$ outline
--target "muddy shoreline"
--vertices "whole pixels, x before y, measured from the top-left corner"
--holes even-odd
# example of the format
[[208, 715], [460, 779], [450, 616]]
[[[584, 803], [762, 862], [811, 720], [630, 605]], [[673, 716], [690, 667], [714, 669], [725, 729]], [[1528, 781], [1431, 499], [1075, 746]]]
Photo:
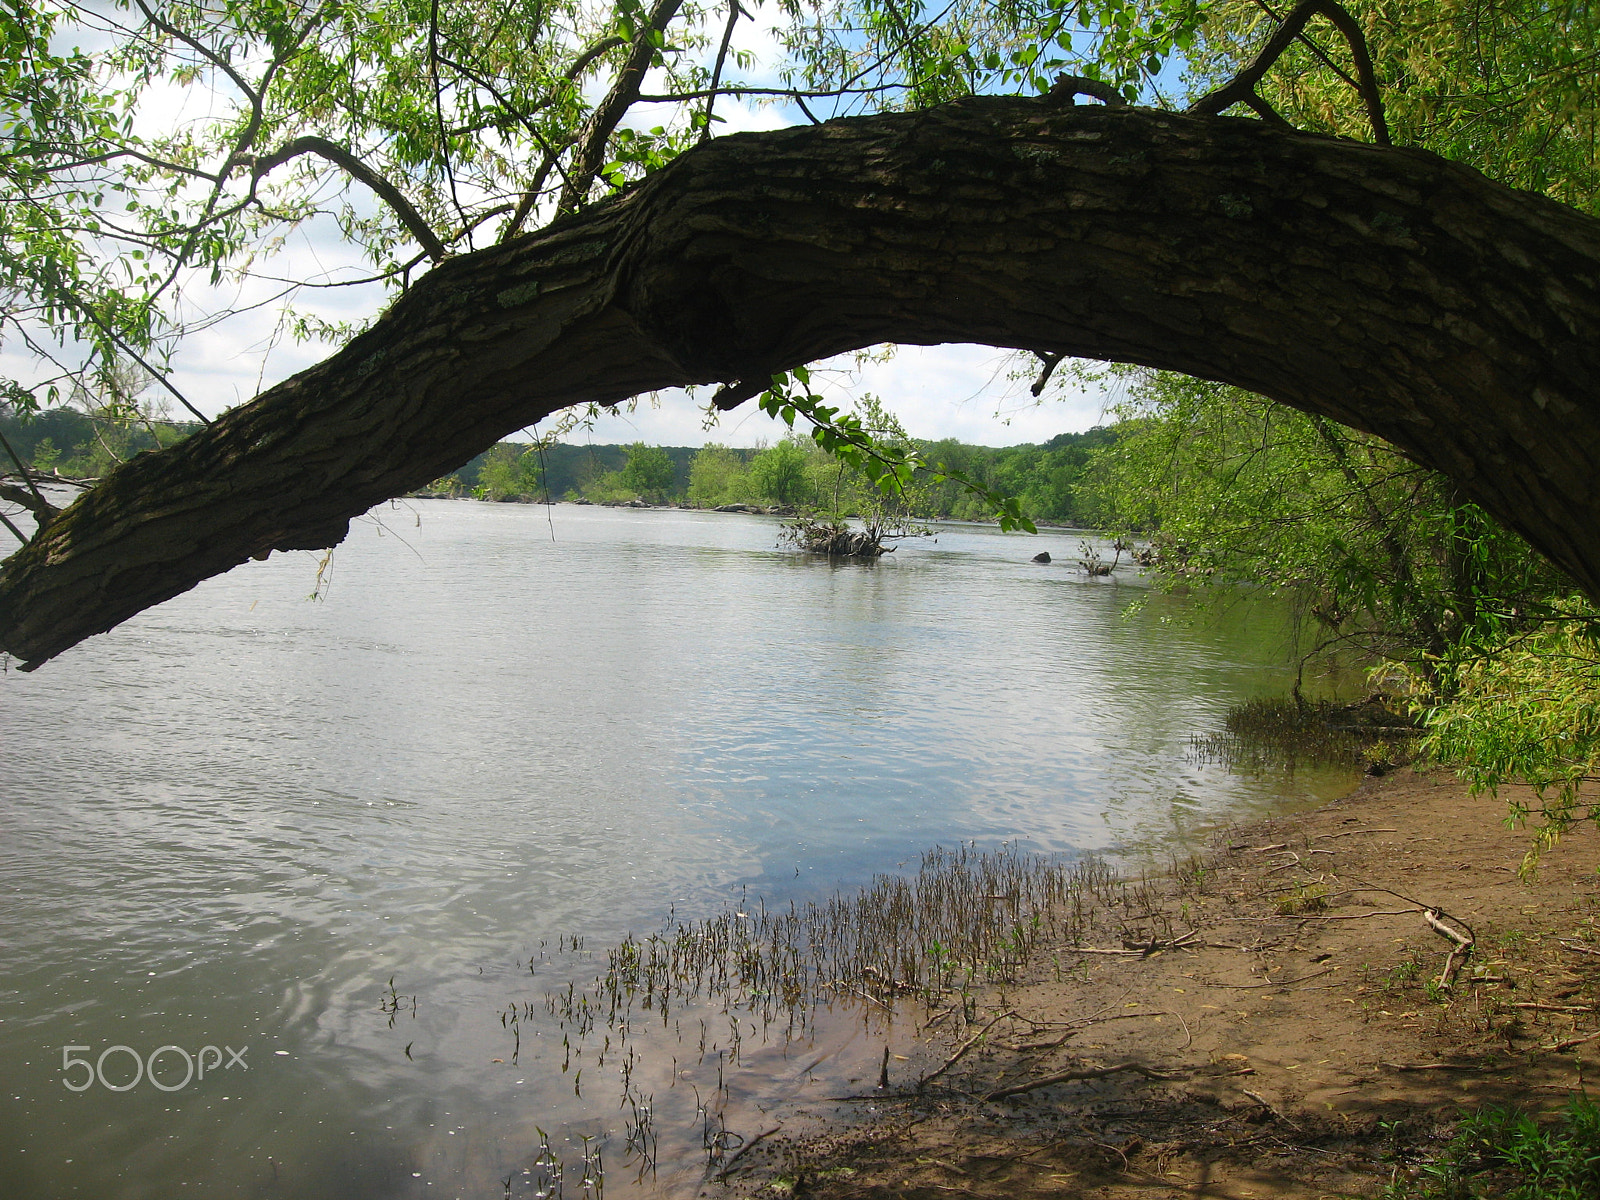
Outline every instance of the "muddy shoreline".
[[1040, 946], [1023, 977], [929, 1013], [895, 1041], [882, 1078], [858, 1079], [852, 1094], [775, 1115], [771, 1127], [706, 1181], [703, 1196], [908, 1197], [1230, 1197], [1370, 1195], [1440, 1145], [1461, 1110], [1492, 1102], [1553, 1111], [1581, 1086], [1586, 1059], [1600, 1054], [1600, 833], [1580, 827], [1547, 854], [1535, 879], [1517, 875], [1530, 835], [1504, 828], [1505, 798], [1473, 797], [1448, 774], [1404, 771], [1368, 781], [1352, 795], [1319, 808], [1217, 832], [1210, 848], [1167, 871], [1127, 881], [1115, 903], [1100, 905], [1076, 943]]

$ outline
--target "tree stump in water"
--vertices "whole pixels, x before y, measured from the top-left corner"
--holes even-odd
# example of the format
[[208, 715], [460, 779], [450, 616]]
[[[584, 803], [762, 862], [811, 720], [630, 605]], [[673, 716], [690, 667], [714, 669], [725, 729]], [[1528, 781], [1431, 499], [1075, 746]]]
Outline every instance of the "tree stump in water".
[[894, 549], [883, 545], [881, 529], [872, 526], [858, 531], [838, 522], [802, 518], [791, 525], [784, 526], [784, 537], [802, 549], [835, 557], [852, 557], [875, 558]]

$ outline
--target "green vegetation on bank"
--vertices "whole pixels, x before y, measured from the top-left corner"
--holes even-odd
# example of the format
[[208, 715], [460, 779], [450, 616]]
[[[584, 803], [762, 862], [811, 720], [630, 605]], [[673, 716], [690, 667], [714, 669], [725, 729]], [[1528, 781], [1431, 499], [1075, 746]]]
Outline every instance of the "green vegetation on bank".
[[1586, 1095], [1575, 1096], [1556, 1120], [1543, 1123], [1519, 1109], [1485, 1108], [1463, 1119], [1440, 1157], [1406, 1173], [1383, 1191], [1383, 1200], [1542, 1200], [1590, 1200], [1600, 1194], [1600, 1108]]
[[1404, 458], [1382, 440], [1217, 384], [1157, 372], [1117, 369], [1124, 396], [1113, 441], [1091, 457], [1076, 490], [1103, 527], [1148, 543], [1140, 557], [1159, 584], [1199, 594], [1233, 595], [1237, 584], [1269, 589], [1289, 599], [1300, 621], [1302, 666], [1328, 655], [1371, 668], [1379, 686], [1409, 705], [1423, 728], [1418, 747], [1427, 758], [1450, 765], [1478, 791], [1526, 781], [1537, 790], [1536, 805], [1511, 809], [1508, 819], [1534, 825], [1529, 863], [1576, 819], [1600, 819], [1583, 786], [1600, 775], [1600, 615], [1559, 571], [1440, 476]]
[[[523, 497], [617, 503], [636, 499], [705, 508], [734, 504], [788, 507], [832, 513], [864, 513], [887, 502], [862, 472], [825, 452], [810, 439], [791, 435], [769, 446], [747, 450], [710, 442], [700, 448], [599, 445], [500, 443], [435, 484], [434, 490], [495, 500]], [[944, 463], [986, 487], [1019, 498], [1024, 512], [1037, 521], [1089, 525], [1097, 514], [1083, 487], [1084, 474], [1095, 451], [1115, 442], [1115, 431], [1098, 427], [1084, 433], [1062, 433], [1044, 444], [995, 448], [969, 445], [955, 441], [913, 442], [925, 457]], [[994, 511], [983, 499], [953, 480], [935, 481], [919, 474], [896, 505], [916, 519], [991, 520]]]

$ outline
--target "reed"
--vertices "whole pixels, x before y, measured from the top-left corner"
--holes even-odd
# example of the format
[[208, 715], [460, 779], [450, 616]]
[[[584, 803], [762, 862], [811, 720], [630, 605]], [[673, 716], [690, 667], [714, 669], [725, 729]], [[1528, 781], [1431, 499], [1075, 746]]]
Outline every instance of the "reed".
[[1382, 697], [1374, 696], [1355, 704], [1337, 704], [1329, 701], [1297, 702], [1291, 699], [1260, 699], [1233, 706], [1225, 716], [1222, 731], [1190, 737], [1190, 758], [1201, 763], [1220, 765], [1231, 771], [1254, 771], [1274, 767], [1293, 769], [1303, 766], [1340, 765], [1380, 772], [1410, 760], [1417, 729]]
[[[710, 1174], [742, 1152], [744, 1139], [724, 1124], [731, 1073], [739, 1069], [746, 1047], [794, 1044], [814, 1034], [821, 1011], [853, 1010], [862, 1022], [887, 1026], [909, 1008], [948, 1008], [974, 1020], [981, 988], [1017, 982], [1042, 949], [1082, 944], [1096, 914], [1113, 913], [1123, 929], [1146, 926], [1160, 909], [1149, 887], [1120, 880], [1097, 859], [1070, 863], [1023, 852], [1011, 844], [989, 852], [965, 845], [927, 851], [914, 874], [876, 876], [865, 888], [774, 908], [746, 893], [709, 918], [684, 920], [673, 913], [651, 934], [627, 937], [604, 953], [601, 969], [584, 985], [574, 979], [544, 995], [544, 1007], [561, 1037], [562, 1072], [572, 1072], [574, 1093], [582, 1096], [583, 1063], [592, 1063], [591, 1080], [610, 1061], [621, 1086], [622, 1160], [640, 1179], [655, 1172], [659, 1140], [657, 1099], [640, 1084], [642, 1053], [634, 1045], [649, 1024], [691, 1053], [681, 1062], [674, 1054], [673, 1087], [691, 1060], [701, 1073], [686, 1085], [694, 1097], [693, 1131]], [[545, 1200], [560, 1200], [564, 1180], [546, 1140], [534, 1164]], [[521, 1025], [535, 1016], [534, 1004], [514, 1000], [499, 1015], [515, 1042], [512, 1061], [521, 1050]], [[557, 952], [583, 954], [582, 938], [561, 938]], [[537, 973], [551, 965], [543, 944], [528, 968]], [[589, 1172], [586, 1195], [597, 1195], [603, 1179]], [[644, 1053], [661, 1054], [659, 1040]]]

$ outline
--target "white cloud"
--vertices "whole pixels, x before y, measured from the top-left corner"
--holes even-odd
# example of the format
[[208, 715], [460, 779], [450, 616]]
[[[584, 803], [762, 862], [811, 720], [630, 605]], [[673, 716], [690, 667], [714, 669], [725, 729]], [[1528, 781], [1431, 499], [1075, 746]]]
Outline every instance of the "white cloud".
[[[857, 366], [849, 356], [813, 368], [813, 386], [833, 403], [847, 404], [851, 398], [870, 391], [895, 413], [913, 436], [929, 439], [955, 438], [968, 443], [994, 446], [1043, 442], [1063, 432], [1079, 432], [1102, 422], [1104, 401], [1100, 393], [1056, 386], [1039, 402], [1029, 394], [1030, 379], [1011, 380], [1013, 353], [975, 345], [900, 346], [890, 358]], [[701, 407], [711, 393], [702, 390], [695, 401], [678, 391], [663, 392], [654, 406], [642, 400], [634, 413], [598, 419], [591, 430], [576, 433], [563, 440], [604, 444], [640, 442], [697, 446], [709, 441], [745, 447], [782, 438], [786, 428], [760, 412], [753, 401], [720, 416], [716, 428], [704, 431]]]

